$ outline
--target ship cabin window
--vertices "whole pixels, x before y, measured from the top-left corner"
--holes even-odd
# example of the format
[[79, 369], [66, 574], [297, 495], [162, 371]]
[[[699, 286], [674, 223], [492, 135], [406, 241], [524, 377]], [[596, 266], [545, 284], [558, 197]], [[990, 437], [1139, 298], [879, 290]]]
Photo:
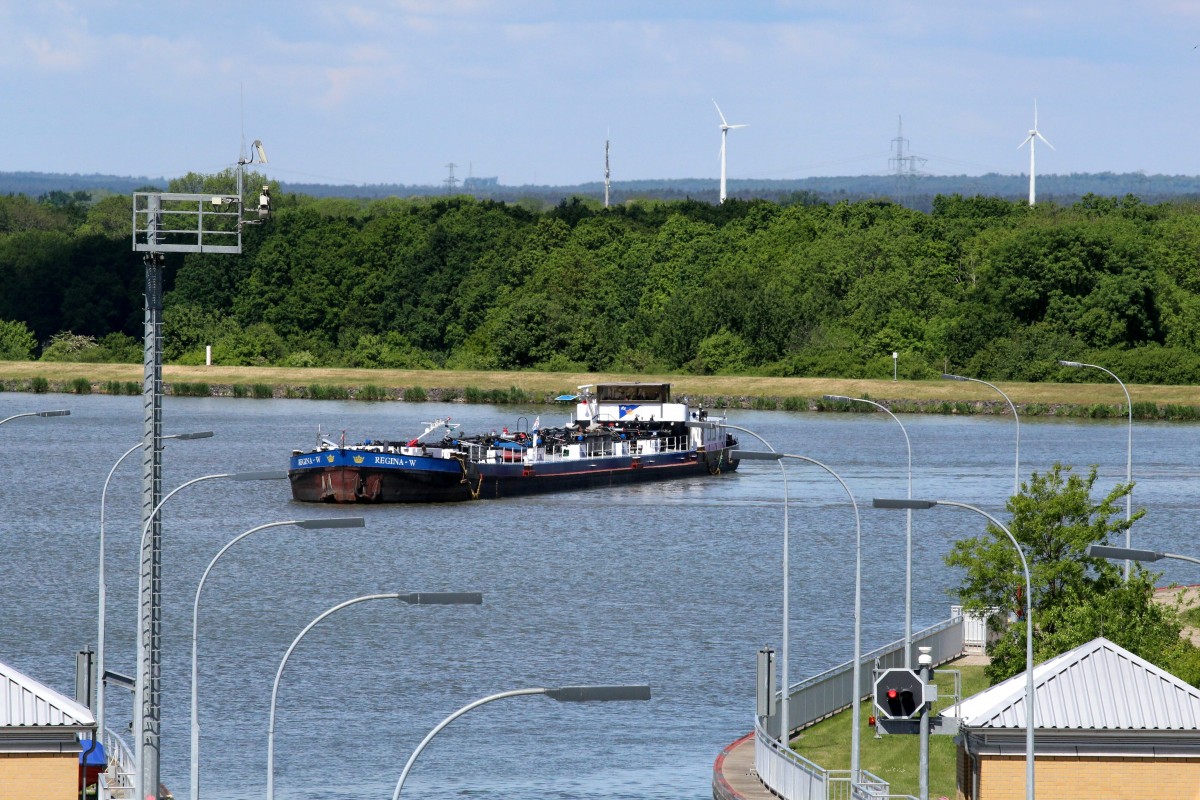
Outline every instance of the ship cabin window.
[[600, 403], [670, 403], [670, 384], [659, 384], [637, 383], [635, 384], [601, 384], [596, 386], [596, 396]]

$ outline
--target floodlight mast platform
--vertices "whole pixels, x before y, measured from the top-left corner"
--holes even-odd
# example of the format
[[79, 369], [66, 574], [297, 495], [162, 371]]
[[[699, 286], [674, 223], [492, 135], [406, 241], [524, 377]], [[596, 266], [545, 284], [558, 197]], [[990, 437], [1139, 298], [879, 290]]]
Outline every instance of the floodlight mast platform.
[[[161, 668], [161, 527], [156, 510], [161, 502], [162, 456], [162, 369], [161, 346], [162, 274], [166, 253], [241, 254], [243, 226], [264, 220], [243, 220], [243, 171], [253, 158], [238, 160], [236, 195], [164, 192], [135, 192], [133, 198], [132, 250], [144, 253], [145, 283], [143, 403], [144, 407], [142, 529], [150, 533], [143, 538], [139, 590], [140, 623], [137, 646], [135, 717], [136, 798], [159, 797], [160, 781]], [[259, 142], [255, 142], [260, 161], [266, 162]]]

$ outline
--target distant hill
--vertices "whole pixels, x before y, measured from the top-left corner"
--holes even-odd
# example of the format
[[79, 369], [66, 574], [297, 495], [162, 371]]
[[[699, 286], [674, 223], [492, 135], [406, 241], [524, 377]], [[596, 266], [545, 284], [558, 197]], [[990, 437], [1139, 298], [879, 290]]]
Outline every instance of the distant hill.
[[167, 179], [163, 178], [120, 176], [101, 174], [74, 174], [27, 172], [0, 172], [0, 194], [24, 194], [35, 198], [56, 191], [83, 191], [119, 194], [129, 194], [137, 190], [152, 186], [163, 188], [167, 187]]
[[[729, 196], [744, 199], [766, 199], [782, 202], [836, 202], [840, 200], [888, 199], [927, 211], [936, 195], [991, 196], [1014, 200], [1028, 196], [1028, 176], [991, 173], [979, 176], [887, 175], [820, 177], [786, 180], [737, 179], [729, 181]], [[1070, 204], [1087, 194], [1107, 196], [1135, 195], [1150, 203], [1173, 199], [1200, 199], [1200, 176], [1107, 173], [1043, 174], [1037, 178], [1038, 200]], [[166, 187], [166, 178], [24, 172], [0, 172], [0, 194], [22, 194], [38, 197], [53, 191], [127, 194], [149, 186]], [[633, 199], [687, 199], [717, 203], [718, 186], [715, 178], [680, 179], [618, 181], [611, 183], [610, 200], [614, 204]], [[605, 189], [600, 181], [568, 186], [531, 185], [508, 186], [489, 180], [474, 181], [469, 188], [456, 187], [453, 193], [509, 202], [531, 199], [552, 204], [573, 196], [603, 199]], [[366, 185], [341, 185], [282, 182], [283, 191], [318, 197], [373, 198], [435, 196], [449, 193], [445, 185], [370, 184]]]

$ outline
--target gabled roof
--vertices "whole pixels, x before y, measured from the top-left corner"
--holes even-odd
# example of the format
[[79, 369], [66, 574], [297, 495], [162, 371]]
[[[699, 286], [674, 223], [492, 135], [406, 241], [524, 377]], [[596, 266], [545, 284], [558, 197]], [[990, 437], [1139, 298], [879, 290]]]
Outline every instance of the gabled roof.
[[[1035, 729], [1133, 731], [1200, 731], [1200, 690], [1106, 639], [1101, 637], [1034, 667]], [[1026, 673], [1021, 673], [962, 702], [956, 713], [963, 728], [1024, 729], [1026, 716]], [[942, 713], [950, 716], [951, 708]]]
[[0, 662], [0, 735], [8, 728], [54, 727], [67, 728], [90, 728], [95, 726], [94, 716], [88, 708], [22, 673], [9, 665]]

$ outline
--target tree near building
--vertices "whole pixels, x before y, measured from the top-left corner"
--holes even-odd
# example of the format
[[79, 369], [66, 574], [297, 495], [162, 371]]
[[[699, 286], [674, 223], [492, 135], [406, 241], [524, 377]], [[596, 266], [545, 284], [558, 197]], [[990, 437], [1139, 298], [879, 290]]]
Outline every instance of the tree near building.
[[[1071, 471], [1071, 467], [1055, 464], [1047, 473], [1033, 473], [1019, 494], [1009, 499], [1010, 530], [1025, 551], [1033, 586], [1034, 658], [1038, 663], [1102, 635], [1119, 645], [1194, 684], [1200, 682], [1200, 650], [1179, 637], [1182, 625], [1176, 608], [1154, 602], [1154, 581], [1159, 576], [1135, 565], [1127, 583], [1123, 579], [1123, 565], [1085, 556], [1087, 545], [1122, 542], [1129, 524], [1119, 506], [1133, 486], [1120, 484], [1098, 502], [1091, 497], [1098, 470], [1093, 466], [1085, 477]], [[992, 660], [986, 671], [993, 684], [1025, 670], [1024, 577], [1018, 556], [1004, 533], [990, 523], [984, 535], [955, 542], [945, 562], [964, 571], [957, 592], [967, 610], [990, 613], [989, 624], [1003, 633], [988, 649]], [[1133, 523], [1144, 515], [1144, 509], [1133, 514]]]

